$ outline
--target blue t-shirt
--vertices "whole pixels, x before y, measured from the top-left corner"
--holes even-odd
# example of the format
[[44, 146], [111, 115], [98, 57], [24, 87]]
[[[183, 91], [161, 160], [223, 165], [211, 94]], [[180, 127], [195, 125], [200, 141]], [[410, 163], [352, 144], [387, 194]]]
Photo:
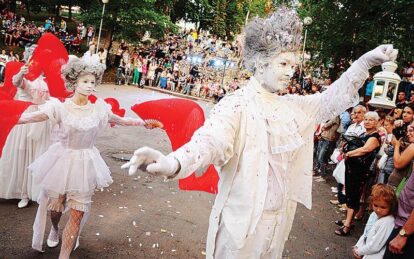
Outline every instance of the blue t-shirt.
[[365, 96], [371, 96], [373, 91], [374, 84], [374, 80], [373, 80], [369, 82], [366, 87]]

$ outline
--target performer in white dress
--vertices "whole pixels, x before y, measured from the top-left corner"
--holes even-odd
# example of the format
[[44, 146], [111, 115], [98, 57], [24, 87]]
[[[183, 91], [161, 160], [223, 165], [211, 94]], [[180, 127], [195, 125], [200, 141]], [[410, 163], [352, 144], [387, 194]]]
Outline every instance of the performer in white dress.
[[[27, 169], [28, 166], [47, 149], [50, 144], [51, 126], [50, 122], [45, 121], [29, 125], [19, 125], [13, 128], [8, 137], [5, 144], [2, 157], [0, 159], [0, 198], [9, 199], [21, 199], [17, 206], [20, 208], [27, 207], [29, 199], [36, 201], [39, 194], [39, 187], [34, 183], [32, 178]], [[27, 101], [36, 104], [42, 104], [49, 99], [49, 95], [48, 88], [43, 76], [40, 76], [32, 82], [24, 78], [28, 71], [28, 66], [24, 65], [19, 72], [13, 78], [13, 83], [17, 88], [16, 100]], [[37, 45], [33, 45], [25, 50], [24, 58], [27, 63]], [[38, 110], [38, 106], [32, 104], [26, 112], [32, 112]]]
[[100, 81], [106, 65], [99, 63], [99, 59], [81, 59], [70, 55], [69, 63], [62, 68], [62, 73], [69, 88], [73, 87], [75, 91], [74, 95], [63, 103], [49, 102], [41, 106], [39, 111], [31, 113], [24, 113], [18, 123], [29, 123], [49, 120], [59, 125], [58, 141], [50, 146], [48, 150], [29, 166], [29, 170], [33, 173], [34, 180], [42, 189], [39, 205], [34, 225], [34, 231], [32, 247], [37, 250], [42, 251], [43, 238], [45, 230], [47, 211], [51, 211], [52, 226], [47, 243], [49, 247], [55, 247], [59, 244], [58, 226], [62, 213], [66, 207], [70, 212], [69, 219], [63, 231], [61, 248], [59, 258], [68, 258], [73, 249], [81, 228], [86, 220], [91, 205], [94, 189], [108, 187], [112, 182], [110, 172], [99, 152], [94, 146], [98, 132], [110, 123], [128, 126], [147, 126], [141, 118], [122, 118], [110, 112], [112, 107], [99, 98], [94, 105], [88, 101], [88, 96], [94, 91], [95, 87]]
[[245, 27], [245, 39], [243, 51], [245, 66], [255, 74], [246, 86], [223, 98], [214, 108], [202, 127], [195, 132], [190, 142], [166, 156], [156, 150], [147, 147], [136, 150], [132, 160], [123, 166], [133, 175], [139, 166], [150, 173], [162, 175], [172, 179], [184, 178], [201, 168], [205, 168], [212, 162], [219, 171], [218, 193], [210, 217], [206, 253], [208, 259], [215, 258], [253, 259], [264, 258], [274, 259], [282, 257], [283, 248], [292, 226], [297, 202], [304, 204], [307, 208], [311, 208], [313, 132], [314, 125], [332, 118], [358, 102], [358, 90], [363, 84], [371, 67], [395, 58], [397, 53], [390, 45], [383, 45], [367, 53], [360, 58], [334, 83], [323, 93], [306, 96], [290, 95], [278, 95], [286, 92], [288, 82], [293, 73], [293, 68], [297, 61], [297, 52], [300, 48], [302, 24], [294, 10], [281, 8], [267, 19], [256, 18]]

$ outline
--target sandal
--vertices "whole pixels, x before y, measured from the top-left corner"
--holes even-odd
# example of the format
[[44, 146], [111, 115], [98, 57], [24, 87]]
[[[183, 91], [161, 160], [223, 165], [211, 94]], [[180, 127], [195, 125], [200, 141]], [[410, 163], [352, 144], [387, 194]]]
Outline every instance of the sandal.
[[[343, 225], [343, 226], [335, 231], [335, 234], [339, 236], [346, 236], [350, 234], [351, 230], [352, 229], [348, 226]], [[348, 230], [346, 233], [344, 230], [346, 227]]]
[[[346, 220], [338, 220], [334, 221], [335, 224], [341, 227], [345, 226], [344, 225], [344, 221]], [[352, 223], [351, 224], [349, 228], [352, 229], [356, 226]]]

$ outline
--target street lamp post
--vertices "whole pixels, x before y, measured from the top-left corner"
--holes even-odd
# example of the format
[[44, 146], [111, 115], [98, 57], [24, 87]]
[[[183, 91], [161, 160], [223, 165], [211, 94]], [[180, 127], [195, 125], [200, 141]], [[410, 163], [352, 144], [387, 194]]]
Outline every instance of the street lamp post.
[[[301, 77], [303, 81], [303, 74], [302, 72], [305, 55], [305, 51], [307, 36], [307, 26], [309, 26], [312, 22], [312, 18], [310, 17], [306, 17], [304, 18], [305, 32], [303, 47], [302, 54], [302, 59], [300, 65], [300, 79]], [[304, 85], [302, 81], [302, 83], [302, 88]]]
[[223, 88], [224, 86], [224, 80], [226, 69], [228, 58], [226, 57], [224, 61], [224, 67], [222, 76], [221, 85]]
[[105, 5], [110, 1], [108, 0], [102, 0], [103, 6], [101, 18], [99, 31], [97, 45], [95, 54], [96, 52], [97, 54], [99, 49], [100, 43], [101, 32], [102, 30], [103, 18], [105, 10]]

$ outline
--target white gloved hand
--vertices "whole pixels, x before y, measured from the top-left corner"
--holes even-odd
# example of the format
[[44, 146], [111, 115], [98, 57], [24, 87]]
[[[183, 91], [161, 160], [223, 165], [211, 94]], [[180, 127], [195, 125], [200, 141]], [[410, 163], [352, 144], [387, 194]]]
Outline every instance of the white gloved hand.
[[171, 156], [165, 156], [160, 152], [154, 149], [147, 147], [143, 147], [135, 151], [133, 156], [129, 162], [122, 165], [121, 169], [129, 168], [129, 175], [134, 175], [138, 168], [142, 168], [142, 170], [152, 174], [160, 175], [168, 177], [173, 175], [180, 170], [180, 165], [178, 160]]
[[375, 66], [381, 65], [383, 63], [389, 61], [395, 61], [395, 58], [396, 60], [398, 54], [398, 50], [393, 48], [393, 45], [389, 44], [385, 45], [381, 45], [374, 49], [368, 52], [363, 55], [358, 59], [365, 67], [368, 70]]

